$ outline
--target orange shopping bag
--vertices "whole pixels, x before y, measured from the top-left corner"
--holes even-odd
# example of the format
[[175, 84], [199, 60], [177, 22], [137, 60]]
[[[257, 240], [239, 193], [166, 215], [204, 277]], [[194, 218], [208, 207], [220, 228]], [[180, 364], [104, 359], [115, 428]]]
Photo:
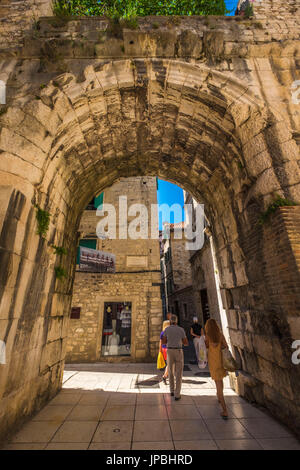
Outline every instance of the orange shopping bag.
[[165, 361], [162, 353], [160, 352], [159, 352], [157, 360], [157, 369], [163, 369], [165, 366]]

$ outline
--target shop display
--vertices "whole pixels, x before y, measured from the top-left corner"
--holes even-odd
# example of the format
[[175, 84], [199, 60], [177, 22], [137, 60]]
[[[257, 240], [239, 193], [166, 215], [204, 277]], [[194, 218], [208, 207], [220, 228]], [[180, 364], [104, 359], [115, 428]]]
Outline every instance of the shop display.
[[108, 356], [125, 355], [131, 355], [131, 302], [117, 302], [107, 303], [107, 301], [104, 305], [103, 332], [102, 341], [102, 355]]

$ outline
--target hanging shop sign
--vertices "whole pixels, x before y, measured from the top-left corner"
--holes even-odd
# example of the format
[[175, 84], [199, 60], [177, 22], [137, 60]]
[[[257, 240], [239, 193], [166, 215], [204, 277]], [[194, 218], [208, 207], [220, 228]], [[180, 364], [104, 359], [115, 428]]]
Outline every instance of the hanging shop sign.
[[81, 271], [101, 273], [115, 273], [115, 255], [107, 252], [100, 251], [86, 247], [80, 246], [79, 270]]

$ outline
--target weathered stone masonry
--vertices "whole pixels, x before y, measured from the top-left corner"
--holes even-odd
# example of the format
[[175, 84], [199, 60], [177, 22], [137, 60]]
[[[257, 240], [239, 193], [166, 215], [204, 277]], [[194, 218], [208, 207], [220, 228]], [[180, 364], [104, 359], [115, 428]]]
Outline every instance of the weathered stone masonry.
[[[286, 207], [262, 227], [257, 224], [259, 214], [266, 210], [276, 194], [300, 203], [299, 148], [297, 144], [300, 126], [299, 104], [292, 97], [291, 88], [300, 77], [299, 2], [290, 0], [284, 3], [273, 1], [254, 2], [254, 18], [183, 18], [178, 25], [166, 18], [141, 18], [139, 30], [125, 30], [115, 37], [104, 18], [63, 21], [42, 17], [34, 29], [24, 28], [24, 35], [12, 36], [8, 26], [20, 20], [13, 15], [12, 3], [8, 3], [5, 39], [0, 52], [0, 77], [7, 85], [7, 106], [0, 105], [0, 252], [1, 260], [0, 339], [6, 338], [8, 362], [0, 370], [0, 427], [2, 436], [56, 393], [60, 386], [65, 354], [66, 334], [74, 274], [74, 261], [80, 217], [89, 200], [120, 177], [149, 175], [162, 177], [179, 184], [204, 204], [210, 221], [233, 347], [241, 360], [242, 371], [235, 385], [241, 393], [269, 408], [299, 434], [300, 426], [299, 367], [291, 363], [291, 342], [299, 336], [299, 306], [298, 207]], [[35, 203], [51, 213], [51, 222], [45, 240], [36, 235]], [[68, 278], [61, 280], [55, 279], [54, 266], [60, 264], [67, 270]], [[51, 248], [52, 243], [68, 248], [68, 256], [57, 257]], [[28, 12], [33, 11], [31, 2], [22, 2]], [[1, 38], [5, 29], [1, 21]]]
[[[98, 239], [96, 247], [102, 251], [112, 253], [116, 256], [116, 272], [112, 274], [93, 274], [76, 270], [73, 290], [72, 305], [81, 308], [80, 319], [72, 319], [69, 323], [66, 360], [70, 362], [103, 361], [103, 360], [114, 361], [123, 360], [121, 356], [104, 356], [101, 349], [103, 328], [104, 302], [131, 302], [132, 306], [131, 319], [131, 348], [130, 355], [125, 360], [138, 361], [151, 361], [156, 357], [159, 346], [159, 338], [162, 322], [162, 307], [160, 295], [160, 272], [159, 243], [158, 239], [130, 239], [120, 239], [120, 226], [123, 230], [125, 221], [120, 223], [119, 196], [127, 197], [128, 210], [136, 203], [143, 204], [148, 210], [148, 223], [144, 222], [144, 228], [148, 228], [149, 238], [151, 234], [151, 204], [157, 204], [157, 185], [156, 178], [150, 177], [141, 178], [122, 178], [111, 187], [104, 191], [103, 198], [103, 203], [112, 205], [115, 209], [116, 215], [116, 239]], [[79, 229], [81, 236], [96, 238], [96, 228], [100, 218], [95, 211], [86, 210], [83, 214], [80, 222]], [[127, 228], [134, 217], [127, 215]], [[157, 209], [155, 213], [157, 220]]]
[[[88, 273], [80, 274], [76, 279], [74, 286], [73, 304], [82, 307], [80, 320], [71, 320], [67, 352], [67, 358], [74, 362], [81, 362], [98, 361], [101, 356], [101, 348], [103, 317], [104, 302], [121, 301], [127, 301], [132, 303], [132, 339], [131, 358], [117, 356], [104, 357], [100, 359], [109, 361], [132, 360], [138, 361], [153, 360], [157, 355], [158, 346], [157, 341], [161, 329], [162, 319], [160, 289], [159, 283], [160, 273], [153, 273], [137, 274], [131, 273], [119, 275], [109, 274], [104, 275]], [[85, 301], [81, 302], [84, 296]]]

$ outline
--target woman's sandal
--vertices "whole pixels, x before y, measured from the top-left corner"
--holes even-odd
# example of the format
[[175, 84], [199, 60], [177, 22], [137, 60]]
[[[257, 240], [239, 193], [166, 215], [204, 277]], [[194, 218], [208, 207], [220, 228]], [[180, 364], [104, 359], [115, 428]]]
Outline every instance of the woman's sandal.
[[162, 379], [165, 385], [167, 384], [167, 378], [163, 376]]
[[225, 420], [229, 419], [228, 418], [228, 416], [226, 413], [225, 415], [223, 411], [221, 414], [220, 412], [221, 417]]

